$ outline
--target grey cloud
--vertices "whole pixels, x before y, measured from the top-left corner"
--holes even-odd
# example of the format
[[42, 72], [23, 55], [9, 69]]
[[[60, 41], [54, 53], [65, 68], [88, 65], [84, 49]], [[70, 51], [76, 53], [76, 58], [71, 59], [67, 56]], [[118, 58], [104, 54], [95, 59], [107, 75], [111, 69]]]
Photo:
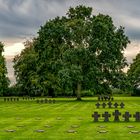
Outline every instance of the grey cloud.
[[128, 23], [124, 21], [131, 20], [132, 20], [132, 16], [133, 17], [140, 19], [140, 8], [139, 10], [140, 1], [138, 0], [133, 1], [131, 0], [85, 0], [54, 0], [0, 0], [0, 36], [1, 38], [6, 37], [16, 38], [26, 36], [31, 36], [36, 35], [37, 31], [38, 31], [40, 26], [45, 23], [45, 21], [51, 18], [64, 15], [70, 6], [75, 6], [81, 4], [93, 7], [93, 12], [97, 14], [97, 13], [101, 13], [108, 14], [112, 17], [114, 21], [117, 26], [121, 25], [125, 26], [127, 31], [125, 32], [128, 32], [132, 39], [135, 37], [139, 39], [140, 38], [139, 33], [140, 35], [139, 30], [135, 29], [136, 32], [133, 31], [133, 27]]

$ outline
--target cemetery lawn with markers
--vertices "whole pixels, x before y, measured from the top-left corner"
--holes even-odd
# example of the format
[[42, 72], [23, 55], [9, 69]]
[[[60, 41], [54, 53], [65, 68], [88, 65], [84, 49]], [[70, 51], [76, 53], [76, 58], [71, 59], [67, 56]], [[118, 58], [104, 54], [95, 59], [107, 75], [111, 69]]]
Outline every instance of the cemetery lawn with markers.
[[[140, 140], [140, 122], [135, 122], [135, 118], [131, 117], [129, 122], [124, 122], [122, 115], [120, 117], [120, 122], [114, 122], [113, 120], [114, 118], [112, 114], [115, 110], [115, 107], [109, 108], [108, 107], [104, 108], [100, 107], [98, 110], [95, 105], [98, 101], [96, 96], [92, 98], [84, 98], [81, 102], [77, 101], [73, 98], [56, 98], [56, 103], [41, 103], [36, 103], [36, 101], [24, 101], [21, 99], [18, 101], [12, 101], [4, 102], [3, 98], [0, 98], [0, 140]], [[119, 103], [123, 102], [126, 106], [123, 108], [118, 107], [119, 112], [122, 114], [127, 111], [132, 115], [136, 112], [140, 112], [140, 97], [114, 97], [114, 101], [111, 102], [115, 103], [115, 102]], [[99, 122], [93, 122], [92, 114], [96, 111], [100, 114], [102, 114], [107, 110], [111, 115], [110, 122], [103, 122], [103, 117], [99, 118]], [[105, 102], [106, 103], [109, 101], [100, 101], [101, 103]], [[131, 126], [133, 128], [127, 128]], [[103, 133], [106, 132], [108, 133]]]

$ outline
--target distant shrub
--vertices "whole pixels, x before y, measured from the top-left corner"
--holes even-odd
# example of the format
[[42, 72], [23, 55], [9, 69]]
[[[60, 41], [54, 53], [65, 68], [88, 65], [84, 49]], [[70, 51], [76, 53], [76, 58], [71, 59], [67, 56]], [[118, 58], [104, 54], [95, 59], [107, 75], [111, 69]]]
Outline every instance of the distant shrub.
[[134, 88], [133, 91], [134, 92], [130, 95], [135, 96], [140, 96], [140, 88]]
[[94, 96], [94, 92], [90, 90], [85, 90], [83, 91], [82, 91], [81, 95], [83, 96], [81, 97], [88, 96], [86, 97], [90, 97]]

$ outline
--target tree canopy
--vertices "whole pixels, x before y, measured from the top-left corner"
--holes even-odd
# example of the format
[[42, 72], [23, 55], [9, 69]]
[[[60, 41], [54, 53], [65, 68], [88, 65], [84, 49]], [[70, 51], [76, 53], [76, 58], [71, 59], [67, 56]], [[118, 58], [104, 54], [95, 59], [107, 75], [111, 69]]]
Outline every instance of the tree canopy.
[[[90, 89], [97, 93], [110, 92], [110, 87], [113, 86], [114, 81], [117, 77], [117, 75], [127, 64], [123, 54], [124, 50], [129, 42], [128, 37], [124, 33], [124, 28], [122, 27], [118, 28], [114, 26], [111, 16], [100, 14], [96, 15], [92, 15], [92, 8], [80, 5], [74, 8], [70, 8], [65, 16], [61, 17], [57, 17], [54, 19], [47, 21], [45, 25], [41, 27], [36, 38], [32, 41], [32, 48], [35, 54], [35, 61], [31, 57], [31, 50], [26, 52], [27, 48], [14, 60], [15, 64], [15, 69], [17, 80], [18, 78], [17, 84], [21, 84], [20, 85], [23, 89], [31, 87], [31, 83], [27, 85], [28, 81], [29, 83], [33, 80], [40, 91], [46, 93], [53, 95], [57, 92], [64, 92], [73, 91], [73, 94], [76, 94], [78, 100], [82, 99], [81, 98], [81, 89]], [[33, 67], [28, 63], [31, 61], [34, 65]], [[26, 70], [26, 74], [22, 73]], [[32, 76], [29, 79], [28, 75]], [[23, 58], [22, 64], [20, 62]], [[29, 68], [27, 65], [29, 64]]]
[[140, 88], [140, 53], [139, 52], [135, 58], [134, 60], [133, 58], [133, 63], [131, 64], [129, 69], [128, 72], [128, 77], [130, 81], [132, 86], [134, 87], [138, 87], [139, 86]]
[[2, 54], [3, 50], [4, 52], [4, 45], [1, 41], [0, 44], [0, 96], [4, 95], [7, 91], [8, 90], [9, 80], [6, 75], [7, 73], [6, 64], [5, 63], [5, 59], [3, 55]]

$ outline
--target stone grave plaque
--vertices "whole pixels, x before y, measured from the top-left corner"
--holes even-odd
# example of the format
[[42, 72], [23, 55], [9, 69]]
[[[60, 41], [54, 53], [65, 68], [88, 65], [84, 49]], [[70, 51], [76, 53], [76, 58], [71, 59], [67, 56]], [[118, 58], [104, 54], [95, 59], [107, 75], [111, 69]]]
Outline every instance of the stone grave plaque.
[[4, 131], [8, 132], [16, 132], [16, 130], [8, 129]]
[[135, 134], [139, 134], [140, 132], [140, 131], [135, 130], [131, 130], [133, 131], [130, 131], [130, 133]]
[[49, 125], [44, 125], [44, 127], [51, 128], [53, 126]]
[[97, 126], [100, 128], [106, 128], [106, 126]]
[[135, 128], [135, 126], [129, 125], [130, 126], [125, 126], [128, 128]]
[[67, 133], [77, 133], [77, 131], [75, 130], [69, 129], [71, 130], [67, 130]]
[[105, 130], [101, 130], [96, 132], [100, 133], [107, 133], [109, 131]]
[[35, 132], [39, 132], [40, 133], [45, 132], [45, 130], [41, 129], [37, 129], [39, 130], [35, 130]]
[[78, 128], [80, 126], [78, 125], [71, 125], [72, 128]]

